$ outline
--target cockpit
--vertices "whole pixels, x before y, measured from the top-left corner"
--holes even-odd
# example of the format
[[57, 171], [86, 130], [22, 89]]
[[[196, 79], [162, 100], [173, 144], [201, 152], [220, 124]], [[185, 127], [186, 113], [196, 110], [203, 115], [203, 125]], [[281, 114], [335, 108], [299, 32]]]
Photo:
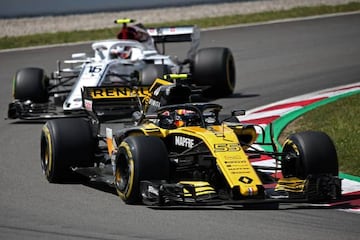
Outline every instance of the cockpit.
[[99, 84], [99, 86], [120, 85], [127, 86], [131, 86], [135, 82], [139, 80], [139, 71], [141, 70], [142, 66], [141, 62], [134, 64], [124, 64], [124, 63], [120, 61], [115, 61], [117, 62], [111, 62], [107, 68], [102, 79]]
[[204, 127], [220, 123], [218, 117], [221, 106], [216, 104], [180, 104], [178, 105], [173, 105], [161, 107], [157, 112], [158, 116], [158, 121], [159, 127], [167, 129], [173, 129], [181, 127], [196, 126]]

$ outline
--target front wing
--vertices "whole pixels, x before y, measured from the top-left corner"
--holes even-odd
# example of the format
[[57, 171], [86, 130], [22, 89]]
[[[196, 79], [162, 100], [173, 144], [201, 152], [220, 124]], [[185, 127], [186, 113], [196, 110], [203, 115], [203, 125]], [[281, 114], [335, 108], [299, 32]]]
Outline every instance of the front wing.
[[256, 196], [240, 197], [235, 193], [236, 188], [229, 192], [218, 191], [207, 182], [199, 181], [181, 181], [177, 183], [167, 183], [156, 181], [142, 181], [140, 186], [143, 203], [152, 206], [172, 206], [183, 205], [206, 206], [231, 205], [250, 205], [280, 203], [293, 203], [330, 202], [338, 199], [341, 194], [341, 179], [328, 175], [321, 175], [317, 176], [310, 176], [304, 180], [300, 180], [296, 178], [280, 179], [277, 184], [258, 186], [262, 190], [262, 194]]
[[81, 117], [86, 116], [85, 112], [81, 110], [77, 111], [74, 111], [67, 113], [64, 112], [61, 107], [56, 106], [50, 102], [42, 103], [33, 103], [29, 101], [24, 102], [15, 100], [8, 105], [7, 119], [33, 120], [44, 120], [60, 118], [75, 117]]

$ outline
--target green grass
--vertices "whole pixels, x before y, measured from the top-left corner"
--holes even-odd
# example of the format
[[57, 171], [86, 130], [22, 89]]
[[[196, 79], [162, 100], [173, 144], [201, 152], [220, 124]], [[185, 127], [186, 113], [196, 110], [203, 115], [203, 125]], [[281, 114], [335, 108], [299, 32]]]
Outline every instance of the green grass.
[[288, 125], [283, 131], [280, 136], [280, 140], [292, 133], [307, 130], [317, 130], [326, 132], [333, 140], [337, 150], [340, 168], [340, 171], [352, 175], [360, 176], [360, 97], [360, 93], [359, 93], [322, 106], [303, 115]]
[[[322, 5], [311, 7], [297, 7], [289, 10], [277, 11], [270, 11], [266, 12], [242, 15], [237, 15], [221, 17], [207, 18], [173, 22], [169, 22], [158, 24], [148, 24], [145, 26], [152, 26], [154, 27], [164, 25], [169, 25], [173, 26], [180, 25], [196, 25], [202, 28], [240, 24], [262, 22], [288, 18], [304, 17], [309, 16], [333, 13], [348, 12], [360, 10], [360, 2], [353, 2], [347, 4], [332, 6], [326, 5]], [[24, 47], [74, 42], [98, 40], [102, 39], [113, 38], [120, 28], [115, 26], [114, 28], [110, 28], [94, 30], [63, 32], [53, 33], [37, 34], [25, 36], [11, 37], [6, 37], [0, 38], [0, 49], [4, 49]]]

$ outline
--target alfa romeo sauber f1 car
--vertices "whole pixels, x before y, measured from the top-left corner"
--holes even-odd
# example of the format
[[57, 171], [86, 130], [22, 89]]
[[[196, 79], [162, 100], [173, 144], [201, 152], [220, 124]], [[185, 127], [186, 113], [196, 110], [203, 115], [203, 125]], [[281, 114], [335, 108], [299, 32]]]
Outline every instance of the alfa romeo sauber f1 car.
[[[42, 68], [25, 68], [18, 70], [13, 79], [13, 101], [9, 104], [8, 113], [8, 119], [41, 119], [66, 117], [84, 113], [81, 96], [81, 89], [85, 86], [91, 87], [112, 85], [121, 86], [121, 90], [125, 95], [136, 87], [145, 92], [151, 86], [155, 79], [169, 73], [191, 73], [193, 82], [188, 84], [204, 89], [208, 88], [203, 92], [213, 98], [232, 94], [235, 86], [235, 67], [233, 55], [229, 49], [221, 47], [198, 49], [200, 38], [200, 31], [194, 26], [165, 27], [145, 29], [141, 24], [127, 25], [135, 20], [127, 19], [119, 19], [114, 22], [123, 25], [121, 31], [117, 34], [118, 39], [101, 41], [93, 43], [94, 57], [89, 57], [84, 53], [77, 53], [72, 55], [73, 59], [63, 61], [70, 66], [63, 68], [59, 61], [57, 69], [48, 76]], [[165, 54], [165, 42], [191, 42], [190, 47], [184, 60], [180, 60]], [[135, 111], [138, 106], [136, 97], [124, 99], [123, 108], [124, 114]]]
[[[99, 99], [93, 99], [93, 90], [85, 88], [83, 100], [88, 113], [88, 118], [65, 118], [48, 120], [42, 129], [41, 140], [41, 165], [45, 176], [50, 183], [60, 183], [69, 181], [77, 176], [83, 175], [94, 181], [102, 181], [114, 186], [121, 199], [128, 204], [142, 203], [155, 206], [242, 204], [277, 204], [281, 202], [329, 202], [341, 197], [341, 181], [338, 176], [338, 166], [337, 155], [333, 142], [326, 133], [314, 131], [306, 131], [290, 135], [279, 152], [274, 141], [265, 142], [264, 131], [260, 126], [239, 122], [237, 116], [244, 114], [245, 110], [235, 110], [226, 118], [219, 120], [220, 105], [212, 103], [186, 103], [161, 106], [151, 113], [144, 112], [135, 125], [117, 129], [99, 123], [96, 112], [96, 107], [99, 103]], [[274, 165], [261, 166], [253, 163], [265, 157], [274, 160]], [[264, 146], [270, 146], [271, 151], [265, 150]]]

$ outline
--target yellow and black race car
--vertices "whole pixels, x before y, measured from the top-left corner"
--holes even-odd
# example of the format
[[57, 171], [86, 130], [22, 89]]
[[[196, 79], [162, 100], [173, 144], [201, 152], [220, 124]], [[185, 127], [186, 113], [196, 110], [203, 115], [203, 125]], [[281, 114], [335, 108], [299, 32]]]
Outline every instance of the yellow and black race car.
[[[89, 118], [71, 118], [50, 120], [42, 127], [41, 142], [41, 162], [43, 171], [48, 181], [52, 183], [67, 182], [78, 174], [84, 175], [95, 181], [104, 181], [115, 187], [121, 199], [128, 204], [143, 203], [150, 205], [168, 206], [177, 205], [261, 204], [285, 202], [323, 202], [332, 201], [341, 197], [341, 181], [338, 177], [338, 164], [336, 151], [332, 140], [324, 132], [307, 131], [294, 134], [289, 136], [280, 152], [273, 142], [266, 143], [262, 139], [257, 141], [259, 126], [238, 122], [236, 116], [240, 114], [244, 114], [244, 110], [234, 110], [229, 117], [222, 120], [219, 119], [220, 105], [211, 103], [187, 103], [162, 106], [150, 113], [142, 113], [135, 126], [111, 128], [99, 123], [96, 112], [97, 102], [93, 94], [85, 94], [83, 99], [85, 107], [89, 113]], [[251, 160], [269, 156], [276, 163], [272, 166], [254, 166]], [[273, 145], [273, 151], [263, 151], [262, 145]], [[97, 90], [84, 88], [84, 94]]]

